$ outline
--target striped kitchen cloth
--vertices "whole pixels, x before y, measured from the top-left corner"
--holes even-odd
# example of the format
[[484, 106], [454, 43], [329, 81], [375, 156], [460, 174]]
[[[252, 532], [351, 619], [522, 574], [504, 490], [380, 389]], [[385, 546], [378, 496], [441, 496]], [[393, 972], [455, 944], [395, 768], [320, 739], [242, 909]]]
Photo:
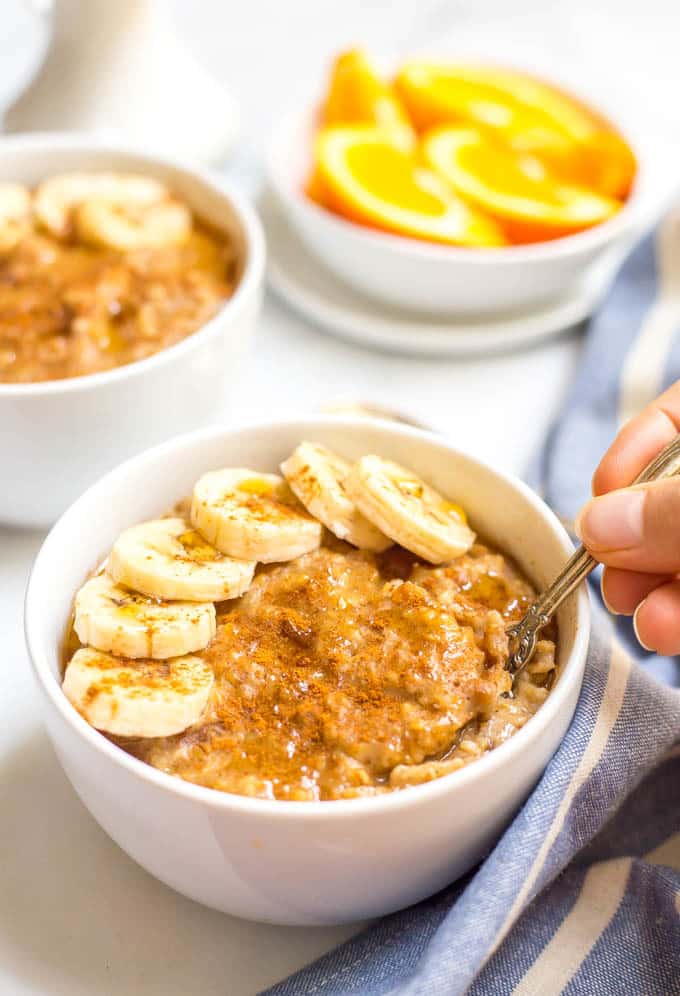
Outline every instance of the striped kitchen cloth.
[[[572, 725], [533, 793], [486, 860], [474, 872], [431, 899], [386, 918], [294, 976], [268, 990], [267, 996], [453, 996], [468, 992], [474, 996], [551, 996], [555, 994], [674, 996], [680, 988], [680, 661], [644, 653], [634, 641], [629, 620], [611, 621], [599, 604], [599, 589], [593, 585], [596, 604], [592, 643], [582, 692]], [[680, 211], [675, 211], [629, 257], [589, 331], [581, 369], [562, 417], [553, 430], [532, 476], [560, 517], [570, 522], [589, 495], [592, 471], [622, 423], [680, 375]]]

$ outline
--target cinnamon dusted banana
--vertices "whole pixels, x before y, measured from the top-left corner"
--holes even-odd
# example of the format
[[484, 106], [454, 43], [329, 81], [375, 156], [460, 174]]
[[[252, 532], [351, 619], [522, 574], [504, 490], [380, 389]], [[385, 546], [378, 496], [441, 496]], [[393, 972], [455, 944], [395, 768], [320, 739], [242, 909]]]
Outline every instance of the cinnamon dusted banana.
[[223, 553], [236, 558], [266, 563], [290, 560], [320, 546], [322, 531], [320, 523], [314, 520], [297, 500], [287, 484], [277, 475], [262, 473], [242, 468], [206, 472], [198, 481], [193, 490], [190, 518], [193, 526], [210, 543]]
[[168, 518], [143, 523], [126, 529], [115, 542], [108, 561], [107, 570], [115, 581], [148, 596], [164, 599], [177, 599], [195, 602], [214, 602], [238, 597], [248, 589], [253, 577], [255, 562], [235, 559], [225, 555], [211, 545], [183, 518]]
[[309, 512], [336, 536], [361, 549], [379, 552], [392, 545], [392, 540], [371, 523], [357, 508], [346, 492], [345, 481], [351, 468], [348, 462], [322, 445], [303, 441], [281, 465], [281, 470], [293, 491]]
[[78, 235], [83, 242], [93, 246], [111, 249], [122, 252], [140, 249], [151, 249], [183, 244], [192, 231], [192, 216], [187, 206], [176, 200], [169, 198], [149, 204], [113, 200], [102, 197], [85, 200], [75, 211], [75, 226]]
[[99, 730], [125, 737], [166, 737], [179, 733], [198, 722], [203, 715], [214, 680], [212, 671], [201, 658], [193, 656], [182, 656], [163, 661], [122, 659], [90, 648], [83, 648], [76, 652], [67, 666], [62, 687], [64, 694], [88, 723]]
[[347, 492], [358, 508], [370, 521], [395, 542], [431, 563], [443, 563], [465, 553], [474, 542], [475, 535], [467, 526], [464, 512], [460, 507], [448, 501], [414, 474], [393, 462], [371, 454], [361, 458], [353, 467], [346, 481]]
[[116, 583], [105, 574], [88, 580], [76, 595], [74, 629], [81, 642], [97, 649], [120, 657], [163, 659], [180, 656], [205, 648], [216, 633], [216, 613], [213, 603], [180, 601], [165, 602], [145, 596]]
[[52, 176], [39, 185], [34, 194], [33, 203], [36, 217], [50, 233], [59, 238], [66, 238], [71, 234], [73, 226], [73, 215], [78, 206], [89, 200], [102, 199], [110, 203], [126, 206], [128, 209], [149, 207], [166, 199], [169, 193], [165, 185], [153, 178], [136, 174], [105, 172], [75, 172]]
[[32, 204], [30, 193], [26, 188], [19, 184], [8, 182], [0, 182], [0, 252], [8, 252], [29, 232], [31, 225]]

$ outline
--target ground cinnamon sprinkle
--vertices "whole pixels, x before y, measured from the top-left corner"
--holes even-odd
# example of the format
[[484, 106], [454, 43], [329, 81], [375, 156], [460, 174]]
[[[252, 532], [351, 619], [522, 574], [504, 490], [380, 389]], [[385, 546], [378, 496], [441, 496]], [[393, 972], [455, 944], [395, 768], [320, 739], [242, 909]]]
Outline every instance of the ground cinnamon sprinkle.
[[174, 737], [118, 742], [128, 751], [160, 769], [199, 784], [226, 791], [272, 799], [317, 800], [380, 794], [435, 777], [461, 766], [508, 737], [529, 718], [547, 695], [554, 664], [554, 643], [541, 640], [535, 673], [527, 673], [513, 698], [502, 698], [511, 683], [503, 667], [507, 654], [506, 625], [520, 617], [533, 591], [507, 559], [479, 544], [448, 567], [432, 568], [397, 547], [376, 557], [330, 538], [322, 548], [288, 563], [261, 567], [247, 595], [218, 607], [217, 635], [203, 654], [216, 679], [202, 723]]

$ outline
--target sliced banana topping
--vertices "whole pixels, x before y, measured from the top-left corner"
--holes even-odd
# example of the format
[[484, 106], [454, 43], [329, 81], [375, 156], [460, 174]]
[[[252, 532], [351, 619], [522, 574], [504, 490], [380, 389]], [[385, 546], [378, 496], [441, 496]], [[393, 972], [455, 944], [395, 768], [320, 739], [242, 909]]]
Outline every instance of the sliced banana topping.
[[392, 540], [383, 533], [362, 514], [346, 493], [344, 484], [352, 465], [336, 454], [320, 444], [303, 442], [294, 451], [288, 459], [281, 464], [281, 469], [292, 490], [309, 512], [336, 536], [361, 549], [377, 552], [383, 551], [392, 545]]
[[213, 672], [203, 660], [194, 656], [183, 656], [163, 661], [145, 660], [127, 660], [84, 647], [77, 651], [67, 666], [62, 687], [65, 695], [86, 721], [95, 728], [115, 735], [131, 737], [164, 737], [179, 733], [198, 722], [204, 712], [213, 682]]
[[83, 202], [75, 211], [75, 226], [80, 239], [87, 244], [123, 252], [139, 249], [161, 248], [185, 243], [192, 230], [192, 216], [187, 206], [170, 198], [152, 204], [141, 204], [109, 200], [105, 198], [93, 198]]
[[163, 659], [180, 656], [205, 648], [216, 633], [216, 612], [212, 603], [182, 601], [169, 603], [156, 600], [117, 584], [106, 574], [89, 579], [76, 595], [74, 629], [81, 642], [97, 649], [120, 657]]
[[234, 559], [223, 554], [210, 544], [183, 518], [168, 518], [143, 523], [126, 529], [115, 542], [108, 561], [107, 570], [115, 581], [148, 596], [164, 599], [177, 599], [195, 602], [215, 602], [238, 597], [248, 589], [253, 577], [255, 562]]
[[474, 542], [475, 536], [466, 524], [465, 515], [460, 507], [448, 501], [414, 474], [397, 464], [374, 455], [363, 456], [354, 466], [346, 482], [348, 494], [362, 513], [395, 542], [431, 563], [440, 564], [465, 553]]
[[101, 172], [97, 173], [70, 173], [53, 176], [39, 185], [35, 192], [33, 202], [36, 215], [45, 228], [53, 235], [59, 238], [66, 238], [71, 234], [74, 210], [87, 201], [96, 199], [123, 206], [129, 209], [148, 207], [168, 198], [168, 191], [164, 184], [150, 177], [134, 174]]
[[0, 182], [0, 252], [9, 252], [28, 232], [31, 226], [32, 202], [28, 189], [19, 184], [8, 182]]
[[314, 520], [297, 500], [287, 484], [277, 475], [259, 473], [248, 469], [239, 468], [209, 472], [202, 476], [194, 487], [190, 516], [192, 524], [206, 540], [222, 552], [236, 558], [267, 563], [291, 560], [320, 546], [322, 531], [320, 523]]

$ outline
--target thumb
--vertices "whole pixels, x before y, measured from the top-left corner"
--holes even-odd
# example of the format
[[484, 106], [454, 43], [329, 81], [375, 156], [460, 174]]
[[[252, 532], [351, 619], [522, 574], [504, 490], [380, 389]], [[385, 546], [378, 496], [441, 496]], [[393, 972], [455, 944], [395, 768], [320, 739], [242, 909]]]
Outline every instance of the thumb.
[[577, 534], [592, 555], [599, 561], [609, 566], [642, 572], [665, 574], [680, 573], [680, 478], [670, 478], [664, 480], [613, 491], [589, 501], [582, 510], [575, 525]]

